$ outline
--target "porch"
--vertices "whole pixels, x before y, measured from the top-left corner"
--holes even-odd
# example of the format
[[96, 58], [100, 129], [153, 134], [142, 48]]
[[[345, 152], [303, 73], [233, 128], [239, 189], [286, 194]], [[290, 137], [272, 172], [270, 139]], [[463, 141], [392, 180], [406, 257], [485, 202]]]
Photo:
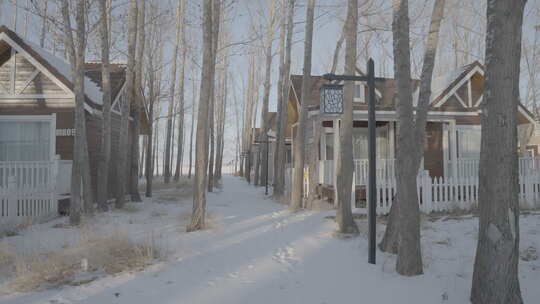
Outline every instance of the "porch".
[[57, 183], [58, 172], [64, 167], [59, 168], [59, 161], [55, 154], [55, 143], [56, 115], [0, 115], [0, 230], [10, 229], [20, 225], [38, 222], [48, 219], [57, 215], [59, 197]]

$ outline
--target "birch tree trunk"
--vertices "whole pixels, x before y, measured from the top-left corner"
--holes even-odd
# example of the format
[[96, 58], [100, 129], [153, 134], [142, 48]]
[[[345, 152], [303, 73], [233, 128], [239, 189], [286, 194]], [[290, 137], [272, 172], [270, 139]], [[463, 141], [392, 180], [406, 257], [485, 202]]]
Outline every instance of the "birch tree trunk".
[[137, 40], [136, 50], [135, 73], [133, 89], [134, 91], [133, 95], [135, 99], [133, 115], [133, 131], [131, 135], [131, 165], [130, 186], [131, 201], [138, 202], [142, 201], [139, 191], [139, 160], [140, 156], [139, 139], [141, 121], [142, 105], [142, 82], [145, 40], [145, 19], [146, 9], [145, 0], [139, 0]]
[[197, 123], [196, 146], [195, 174], [194, 183], [193, 208], [190, 224], [187, 227], [187, 232], [205, 229], [206, 195], [208, 154], [208, 126], [209, 104], [213, 93], [212, 91], [214, 78], [213, 71], [213, 65], [215, 64], [213, 48], [214, 30], [213, 21], [213, 14], [220, 14], [212, 9], [212, 0], [204, 0], [203, 5], [203, 62], [201, 76], [200, 96]]
[[[335, 156], [337, 175], [337, 196], [336, 200], [338, 205], [337, 210], [336, 219], [338, 226], [338, 232], [344, 234], [358, 234], [358, 228], [352, 216], [351, 203], [351, 194], [353, 175], [353, 141], [352, 143], [354, 83], [355, 82], [345, 82], [344, 88], [343, 105], [343, 113], [341, 116], [340, 136], [339, 141], [340, 145], [339, 154]], [[345, 49], [345, 74], [350, 75], [355, 75], [357, 47], [358, 0], [348, 0], [347, 17], [345, 27], [346, 44]]]
[[182, 0], [178, 0], [177, 14], [176, 21], [176, 35], [174, 47], [172, 61], [171, 74], [171, 81], [169, 95], [169, 103], [167, 119], [165, 142], [164, 161], [164, 182], [169, 184], [171, 176], [171, 160], [172, 154], [171, 150], [172, 145], [171, 143], [172, 139], [173, 125], [173, 112], [175, 96], [176, 79], [177, 69], [177, 63], [179, 47], [181, 32]]
[[487, 0], [486, 64], [484, 98], [481, 116], [482, 131], [479, 170], [479, 230], [470, 301], [474, 304], [523, 303], [521, 295], [518, 272], [519, 252], [519, 208], [518, 187], [517, 120], [519, 100], [519, 86], [523, 14], [526, 0], [513, 1]]
[[[414, 133], [416, 145], [415, 146], [416, 150], [414, 154], [409, 154], [409, 158], [413, 155], [412, 160], [415, 171], [409, 174], [415, 174], [419, 169], [423, 155], [423, 150], [425, 139], [425, 130], [428, 110], [431, 99], [431, 86], [433, 73], [439, 38], [440, 27], [444, 14], [445, 0], [436, 0], [434, 4], [425, 50], [423, 61], [422, 72], [420, 82], [420, 88], [416, 119], [414, 123]], [[383, 251], [391, 253], [398, 253], [399, 227], [398, 228], [399, 217], [399, 200], [394, 200], [391, 208], [386, 231], [380, 244], [379, 248]]]
[[128, 53], [126, 73], [126, 86], [125, 91], [126, 97], [121, 107], [120, 139], [118, 167], [117, 175], [118, 177], [118, 190], [115, 205], [118, 208], [122, 208], [125, 204], [125, 195], [128, 178], [127, 177], [127, 171], [129, 162], [128, 157], [129, 119], [130, 115], [131, 101], [135, 98], [133, 89], [135, 73], [135, 61], [137, 38], [137, 25], [138, 11], [137, 0], [130, 0], [130, 3], [128, 15]]
[[101, 134], [101, 138], [99, 162], [97, 186], [97, 198], [98, 208], [103, 211], [108, 210], [107, 201], [109, 196], [108, 183], [111, 143], [111, 90], [109, 66], [109, 54], [110, 50], [109, 41], [109, 30], [108, 19], [107, 0], [99, 0], [101, 19], [100, 30], [101, 46], [102, 68], [103, 107]]
[[275, 163], [274, 182], [275, 184], [273, 193], [274, 199], [281, 199], [284, 194], [285, 172], [286, 158], [285, 139], [288, 117], [288, 102], [290, 83], [289, 77], [291, 61], [292, 39], [294, 28], [294, 16], [295, 0], [288, 0], [288, 5], [285, 56], [282, 72], [282, 77], [283, 83], [281, 89], [278, 93], [278, 101], [281, 106], [281, 110], [277, 114], [279, 117], [277, 127], [276, 142]]

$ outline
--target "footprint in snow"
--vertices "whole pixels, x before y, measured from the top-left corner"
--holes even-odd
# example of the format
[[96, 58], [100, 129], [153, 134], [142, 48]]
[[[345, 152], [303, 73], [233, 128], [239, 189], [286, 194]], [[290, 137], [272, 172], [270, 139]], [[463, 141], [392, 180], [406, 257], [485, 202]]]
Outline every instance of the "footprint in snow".
[[273, 259], [278, 262], [285, 265], [292, 266], [297, 260], [295, 256], [295, 252], [294, 248], [288, 246], [288, 247], [283, 248], [279, 248], [273, 256]]

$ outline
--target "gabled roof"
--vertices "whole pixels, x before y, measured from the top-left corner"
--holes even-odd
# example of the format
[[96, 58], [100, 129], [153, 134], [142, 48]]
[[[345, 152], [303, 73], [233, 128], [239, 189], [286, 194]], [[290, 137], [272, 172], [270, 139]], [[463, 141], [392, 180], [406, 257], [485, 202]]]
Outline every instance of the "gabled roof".
[[[111, 89], [111, 94], [112, 100], [115, 100], [117, 96], [120, 92], [125, 82], [126, 74], [126, 64], [114, 63], [116, 64], [109, 64], [110, 79]], [[102, 64], [98, 62], [93, 62], [91, 63], [85, 63], [85, 75], [102, 90]]]
[[456, 69], [439, 76], [433, 78], [431, 88], [431, 104], [436, 105], [440, 101], [460, 83], [468, 75], [475, 70], [480, 71], [483, 75], [484, 67], [479, 61], [475, 61], [470, 64], [462, 66]]
[[[20, 37], [19, 35], [7, 27], [2, 25], [0, 28], [0, 35], [3, 34], [16, 44], [32, 57], [40, 64], [48, 70], [61, 82], [72, 91], [74, 90], [73, 77], [72, 79], [71, 65], [63, 59], [55, 56], [48, 51], [33, 43]], [[92, 78], [86, 75], [84, 80], [86, 100], [87, 104], [95, 108], [101, 108], [103, 97], [100, 86], [100, 83], [92, 81]], [[121, 86], [115, 93], [118, 94]]]

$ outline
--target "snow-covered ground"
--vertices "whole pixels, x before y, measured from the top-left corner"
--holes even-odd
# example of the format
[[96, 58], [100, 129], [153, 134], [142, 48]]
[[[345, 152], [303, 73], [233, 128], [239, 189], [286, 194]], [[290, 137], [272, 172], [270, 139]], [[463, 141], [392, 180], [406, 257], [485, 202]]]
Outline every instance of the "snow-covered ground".
[[[170, 190], [160, 190], [155, 200], [136, 205], [138, 210], [111, 212], [93, 220], [89, 227], [106, 231], [117, 229], [127, 231], [133, 237], [154, 239], [168, 254], [167, 258], [141, 272], [104, 277], [83, 286], [69, 286], [26, 293], [14, 293], [0, 296], [0, 303], [36, 304], [101, 303], [164, 303], [169, 304], [190, 303], [329, 303], [468, 303], [477, 233], [477, 219], [470, 216], [457, 218], [422, 219], [422, 242], [425, 275], [405, 279], [394, 272], [395, 257], [378, 252], [377, 265], [367, 264], [367, 220], [357, 220], [362, 233], [359, 237], [345, 240], [333, 237], [335, 223], [327, 217], [335, 211], [308, 211], [290, 214], [284, 206], [264, 197], [264, 189], [251, 186], [241, 179], [228, 176], [224, 178], [224, 191], [208, 194], [208, 208], [214, 219], [211, 230], [185, 234], [186, 213], [191, 207], [191, 199], [186, 197], [179, 202], [170, 200]], [[50, 223], [33, 226], [20, 234], [3, 240], [18, 250], [45, 250], [60, 247], [79, 238], [79, 231], [73, 228], [51, 228], [65, 218]], [[540, 303], [540, 260], [520, 261], [521, 287], [525, 303]], [[540, 248], [540, 212], [521, 216], [521, 248]], [[384, 230], [384, 224], [378, 224], [379, 238]]]

